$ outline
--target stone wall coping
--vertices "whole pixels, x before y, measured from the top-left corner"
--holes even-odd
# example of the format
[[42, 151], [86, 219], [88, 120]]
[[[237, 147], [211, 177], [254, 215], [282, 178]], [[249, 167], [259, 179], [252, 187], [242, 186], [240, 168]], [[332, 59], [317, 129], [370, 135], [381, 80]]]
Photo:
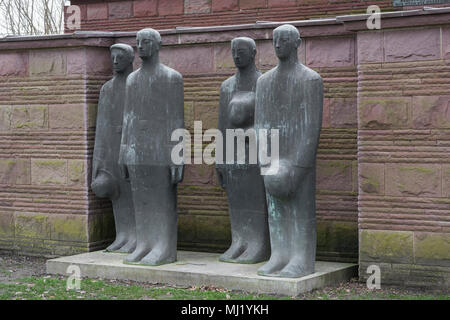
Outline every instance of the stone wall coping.
[[[99, 3], [117, 2], [125, 1], [123, 0], [76, 0], [72, 0], [71, 3], [73, 5], [82, 4]], [[133, 0], [129, 0], [131, 1]]]
[[0, 39], [0, 50], [11, 50], [30, 49], [72, 47], [108, 47], [115, 43], [115, 39], [116, 35], [112, 32], [94, 31], [84, 31], [82, 32], [78, 32], [67, 34], [46, 35], [38, 36], [8, 36]]
[[9, 35], [0, 39], [0, 41], [24, 41], [47, 40], [63, 39], [82, 38], [86, 38], [109, 37], [115, 37], [117, 32], [99, 31], [75, 31], [74, 33], [56, 34], [31, 36], [33, 35], [17, 36], [11, 36]]
[[[384, 12], [380, 13], [381, 23], [381, 29], [412, 27], [437, 25], [446, 24], [450, 24], [450, 7], [441, 7], [439, 8], [425, 7], [422, 9], [400, 11]], [[336, 17], [337, 22], [344, 24], [345, 30], [354, 32], [367, 30], [366, 20], [372, 15], [370, 14], [358, 14], [354, 15], [345, 15]]]
[[[410, 10], [404, 11], [400, 11], [384, 12], [380, 13], [381, 19], [386, 18], [393, 18], [411, 16], [425, 15], [436, 14], [441, 14], [450, 13], [450, 7], [433, 8], [431, 7], [425, 7], [422, 9]], [[368, 20], [366, 19], [372, 15], [370, 14], [358, 14], [354, 15], [349, 15], [339, 16], [335, 19], [339, 22], [355, 21]]]

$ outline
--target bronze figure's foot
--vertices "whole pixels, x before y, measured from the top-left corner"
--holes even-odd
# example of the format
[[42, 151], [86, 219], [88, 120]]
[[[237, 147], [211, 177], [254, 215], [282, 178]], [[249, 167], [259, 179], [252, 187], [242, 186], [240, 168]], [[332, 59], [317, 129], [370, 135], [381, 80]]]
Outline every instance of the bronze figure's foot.
[[176, 252], [174, 255], [173, 251], [168, 248], [161, 248], [155, 247], [150, 253], [143, 258], [141, 260], [139, 264], [154, 266], [175, 262], [176, 260]]
[[268, 262], [260, 268], [258, 269], [257, 274], [263, 276], [279, 276], [278, 274], [281, 269], [286, 265], [286, 262], [282, 259], [278, 257], [276, 257], [272, 255], [272, 256]]
[[137, 246], [135, 250], [129, 255], [125, 258], [125, 262], [132, 263], [137, 263], [151, 251], [151, 248], [146, 246]]
[[245, 246], [243, 242], [241, 241], [237, 241], [232, 244], [228, 250], [219, 257], [219, 261], [226, 262], [236, 262], [236, 258], [238, 258], [245, 250]]
[[136, 248], [136, 240], [134, 237], [133, 239], [129, 239], [118, 251], [122, 253], [132, 253]]
[[236, 260], [236, 262], [240, 263], [251, 264], [262, 262], [268, 260], [270, 256], [270, 249], [268, 250], [266, 246], [255, 244], [250, 244], [247, 248]]
[[280, 272], [279, 276], [281, 277], [290, 278], [297, 278], [305, 276], [314, 273], [314, 270], [309, 270], [301, 259], [296, 258], [296, 259], [291, 260]]
[[123, 237], [119, 237], [119, 235], [114, 242], [109, 246], [105, 249], [105, 252], [113, 252], [118, 250], [125, 245], [126, 241], [127, 240]]

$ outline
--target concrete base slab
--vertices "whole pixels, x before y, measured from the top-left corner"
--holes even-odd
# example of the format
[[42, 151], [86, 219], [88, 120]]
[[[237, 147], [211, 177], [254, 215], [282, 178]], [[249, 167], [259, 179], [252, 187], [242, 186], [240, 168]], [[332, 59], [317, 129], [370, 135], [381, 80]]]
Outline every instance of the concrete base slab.
[[46, 265], [48, 274], [64, 275], [68, 276], [67, 269], [69, 265], [76, 265], [80, 267], [82, 277], [124, 280], [130, 280], [140, 282], [186, 287], [195, 286], [211, 286], [254, 293], [262, 293], [293, 296], [316, 289], [346, 281], [357, 275], [357, 264], [316, 261], [316, 273], [304, 277], [295, 279], [266, 277], [257, 275], [257, 269], [265, 263], [253, 264], [239, 264], [227, 263], [218, 261], [220, 254], [183, 251], [178, 251], [178, 260], [174, 263], [154, 267], [148, 266], [123, 264], [124, 254], [98, 251], [48, 260]]

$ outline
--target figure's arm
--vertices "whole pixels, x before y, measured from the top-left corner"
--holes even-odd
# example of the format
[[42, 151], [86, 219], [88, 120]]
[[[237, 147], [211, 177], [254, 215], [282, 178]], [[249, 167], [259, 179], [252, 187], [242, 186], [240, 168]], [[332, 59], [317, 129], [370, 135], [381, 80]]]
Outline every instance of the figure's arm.
[[295, 157], [295, 165], [302, 168], [309, 168], [313, 167], [315, 162], [322, 122], [323, 104], [323, 82], [319, 75], [317, 79], [310, 80], [308, 96], [305, 102], [305, 114], [302, 115], [306, 122], [301, 133], [302, 138], [297, 149], [297, 153]]
[[97, 176], [99, 170], [104, 167], [103, 160], [105, 157], [103, 150], [104, 138], [104, 132], [102, 132], [102, 126], [101, 124], [103, 111], [105, 107], [106, 98], [104, 86], [103, 85], [100, 91], [97, 109], [96, 130], [94, 147], [92, 163], [92, 181], [94, 181]]
[[[169, 97], [170, 101], [169, 105], [172, 111], [171, 118], [172, 116], [172, 131], [168, 134], [171, 135], [174, 130], [179, 129], [184, 129], [184, 86], [182, 78], [180, 74], [179, 77], [173, 84]], [[170, 167], [172, 182], [174, 184], [178, 184], [183, 180], [184, 172], [184, 160], [183, 164], [179, 165], [171, 164]], [[170, 156], [172, 148], [178, 143], [171, 141], [169, 151], [168, 153]], [[170, 142], [170, 136], [169, 139]]]
[[128, 91], [130, 85], [128, 77], [126, 81], [125, 91], [125, 95], [123, 113], [122, 135], [121, 140], [119, 155], [118, 161], [119, 169], [122, 178], [127, 179], [128, 177], [128, 173], [125, 162], [125, 154], [127, 151], [127, 147], [129, 131], [129, 117], [128, 117], [130, 109], [129, 100], [129, 95]]
[[[224, 140], [226, 135], [226, 112], [228, 104], [228, 96], [226, 92], [225, 93], [224, 83], [223, 83], [220, 90], [219, 108], [218, 123], [218, 129], [222, 134], [223, 139], [222, 148], [222, 153], [219, 158], [221, 158], [222, 162], [221, 164], [216, 162], [215, 166], [219, 184], [222, 188], [226, 188], [226, 181], [225, 176], [224, 167], [226, 160], [226, 141]], [[217, 148], [216, 151], [217, 154]]]
[[[256, 85], [255, 96], [254, 124], [254, 129], [256, 133], [256, 137], [258, 149], [258, 165], [262, 168], [266, 168], [270, 166], [270, 162], [267, 161], [273, 159], [269, 158], [269, 155], [271, 135], [270, 128], [267, 127], [267, 122], [264, 118], [269, 116], [263, 113], [265, 109], [264, 105], [268, 100], [266, 84], [260, 77], [257, 81]], [[262, 130], [266, 130], [266, 149], [262, 148], [262, 142], [260, 139], [260, 134], [265, 131]]]

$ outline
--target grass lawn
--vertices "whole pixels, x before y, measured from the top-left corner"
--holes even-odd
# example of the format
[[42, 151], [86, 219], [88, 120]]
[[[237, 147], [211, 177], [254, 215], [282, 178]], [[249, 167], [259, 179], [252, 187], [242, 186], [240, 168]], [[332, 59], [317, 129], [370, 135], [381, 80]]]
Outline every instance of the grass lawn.
[[295, 299], [328, 300], [332, 299], [347, 300], [371, 300], [376, 299], [399, 300], [450, 300], [450, 295], [446, 293], [428, 293], [416, 291], [407, 291], [403, 289], [387, 288], [380, 290], [369, 290], [362, 284], [354, 280], [336, 287], [331, 287], [316, 291], [297, 297], [280, 297], [269, 295], [258, 295], [239, 292], [234, 292], [224, 289], [210, 287], [190, 288], [177, 288], [129, 282], [87, 279], [82, 279], [80, 290], [66, 290], [66, 277], [34, 276], [14, 280], [13, 282], [0, 283], [0, 300], [47, 300], [58, 299], [89, 300], [93, 299], [104, 300], [116, 299], [121, 300], [125, 299], [142, 300], [167, 300], [173, 299], [180, 300], [184, 299], [205, 300], [252, 300]]
[[154, 286], [145, 284], [129, 283], [89, 279], [82, 279], [80, 290], [66, 290], [66, 279], [46, 276], [44, 277], [31, 277], [18, 279], [13, 283], [6, 284], [0, 282], [0, 300], [11, 299], [16, 300], [31, 299], [35, 300], [52, 299], [77, 299], [84, 300], [89, 299], [108, 300], [113, 299], [154, 300], [161, 299], [166, 300], [170, 299], [177, 300], [187, 299], [210, 300], [232, 299], [239, 300], [270, 299], [283, 299], [283, 298], [264, 295], [258, 295], [234, 293], [228, 291], [224, 289], [206, 288], [186, 288], [188, 289]]

